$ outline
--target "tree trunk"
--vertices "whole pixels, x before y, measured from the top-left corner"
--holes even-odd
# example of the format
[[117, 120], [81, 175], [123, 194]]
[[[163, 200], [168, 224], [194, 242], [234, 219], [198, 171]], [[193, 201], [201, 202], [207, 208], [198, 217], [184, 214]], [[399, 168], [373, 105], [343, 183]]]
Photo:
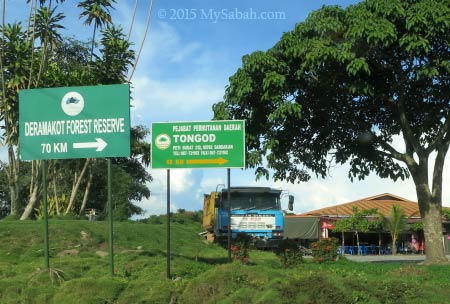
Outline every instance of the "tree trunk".
[[30, 185], [30, 189], [29, 200], [27, 205], [21, 217], [20, 216], [20, 220], [24, 220], [29, 218], [31, 215], [38, 199], [39, 191], [41, 187], [40, 186], [41, 180], [40, 176], [41, 172], [40, 167], [41, 169], [41, 161], [32, 161], [32, 175]]
[[57, 193], [57, 189], [56, 184], [57, 174], [56, 169], [57, 168], [53, 167], [53, 174], [52, 178], [53, 182], [53, 191], [55, 204], [56, 212], [57, 215], [60, 215], [59, 199]]
[[18, 213], [17, 194], [15, 190], [14, 183], [13, 185], [12, 181], [7, 181], [9, 182], [10, 202], [11, 202], [10, 209], [10, 214], [13, 215], [17, 215]]
[[[437, 175], [435, 166], [435, 173], [433, 177], [433, 188], [433, 195], [431, 192], [428, 183], [428, 174], [419, 168], [413, 175], [416, 187], [416, 191], [418, 199], [419, 208], [422, 219], [425, 239], [426, 251], [425, 249], [426, 257], [424, 264], [436, 264], [447, 263], [449, 262], [445, 255], [443, 241], [442, 218], [441, 210], [442, 211], [441, 189], [439, 189], [436, 180], [440, 178]], [[442, 187], [442, 183], [440, 183], [440, 187]]]
[[357, 250], [357, 255], [359, 255], [359, 247], [360, 249], [359, 245], [360, 247], [359, 240], [359, 235], [357, 230], [355, 233], [356, 234], [357, 244], [357, 248], [356, 252]]
[[90, 61], [92, 62], [93, 60], [93, 55], [95, 43], [96, 30], [97, 26], [97, 22], [95, 19], [94, 24], [94, 28], [92, 40], [91, 49]]
[[91, 172], [89, 175], [89, 177], [85, 190], [83, 198], [81, 207], [80, 208], [79, 215], [81, 216], [86, 206], [87, 200], [90, 190], [90, 189], [92, 182], [93, 177], [93, 173]]
[[7, 173], [8, 183], [9, 189], [10, 191], [11, 215], [19, 215], [19, 203], [18, 199], [19, 195], [19, 163], [15, 155], [14, 150], [11, 145], [8, 148], [8, 157], [9, 165], [5, 169]]
[[68, 205], [64, 214], [68, 214], [74, 203], [75, 198], [78, 191], [78, 189], [80, 185], [85, 173], [91, 159], [89, 158], [88, 157], [85, 161], [84, 165], [79, 175], [75, 175], [75, 182], [72, 188], [71, 195], [69, 200]]
[[378, 255], [382, 254], [381, 253], [382, 242], [381, 239], [381, 233], [378, 233]]
[[39, 190], [37, 185], [35, 185], [33, 190], [29, 198], [29, 201], [20, 219], [20, 220], [24, 220], [29, 218], [32, 213], [37, 201], [38, 201], [38, 196]]
[[447, 263], [448, 261], [444, 253], [443, 238], [442, 224], [441, 205], [431, 201], [431, 198], [427, 198], [427, 196], [422, 193], [417, 192], [418, 198], [419, 206], [423, 223], [423, 227], [425, 239], [426, 251], [425, 249], [426, 257], [425, 264], [432, 264]]
[[397, 245], [396, 247], [397, 236], [393, 235], [392, 236], [392, 254], [395, 255], [397, 254]]

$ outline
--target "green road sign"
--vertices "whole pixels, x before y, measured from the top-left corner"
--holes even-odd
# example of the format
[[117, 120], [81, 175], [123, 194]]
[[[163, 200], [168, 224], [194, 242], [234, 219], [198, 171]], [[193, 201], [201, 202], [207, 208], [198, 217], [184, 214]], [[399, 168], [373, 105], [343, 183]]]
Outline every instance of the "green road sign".
[[151, 160], [152, 168], [156, 169], [185, 168], [243, 168], [245, 165], [245, 143], [244, 130], [245, 126], [244, 121], [239, 120], [227, 121], [182, 122], [162, 123], [152, 123], [152, 151]]
[[130, 153], [130, 121], [129, 84], [114, 85], [51, 88], [26, 90], [19, 91], [19, 138], [20, 156], [22, 160], [61, 159], [80, 158], [113, 157], [128, 157]]

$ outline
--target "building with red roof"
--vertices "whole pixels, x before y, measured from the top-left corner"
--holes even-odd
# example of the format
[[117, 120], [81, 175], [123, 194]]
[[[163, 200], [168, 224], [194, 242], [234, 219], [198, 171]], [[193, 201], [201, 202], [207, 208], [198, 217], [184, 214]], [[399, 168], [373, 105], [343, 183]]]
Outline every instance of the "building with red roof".
[[[397, 245], [401, 252], [422, 252], [425, 250], [423, 232], [416, 223], [421, 223], [421, 218], [418, 203], [389, 193], [382, 194], [361, 199], [342, 204], [331, 206], [294, 215], [286, 215], [285, 220], [285, 237], [303, 240], [303, 243], [316, 240], [322, 237], [335, 237], [346, 246], [356, 246], [356, 242], [355, 231], [341, 232], [333, 232], [334, 224], [338, 220], [351, 217], [354, 213], [355, 207], [359, 211], [376, 208], [378, 215], [366, 217], [370, 220], [376, 220], [381, 215], [385, 217], [389, 217], [391, 210], [394, 205], [399, 205], [404, 212], [407, 225], [405, 230], [400, 236]], [[392, 242], [389, 231], [371, 231], [366, 233], [359, 232], [360, 243], [364, 245], [378, 247], [377, 252], [381, 252], [381, 248], [388, 248]], [[443, 240], [447, 253], [450, 253], [450, 220], [443, 216]]]

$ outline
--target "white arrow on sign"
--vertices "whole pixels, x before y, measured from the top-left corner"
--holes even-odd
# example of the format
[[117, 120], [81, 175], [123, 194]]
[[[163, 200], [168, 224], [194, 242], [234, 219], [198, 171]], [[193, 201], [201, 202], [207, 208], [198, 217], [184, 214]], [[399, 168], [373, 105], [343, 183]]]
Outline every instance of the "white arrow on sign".
[[73, 147], [74, 149], [85, 148], [96, 148], [96, 151], [99, 152], [103, 150], [107, 145], [107, 144], [104, 140], [100, 138], [96, 138], [96, 141], [94, 142], [87, 142], [77, 143], [73, 143]]

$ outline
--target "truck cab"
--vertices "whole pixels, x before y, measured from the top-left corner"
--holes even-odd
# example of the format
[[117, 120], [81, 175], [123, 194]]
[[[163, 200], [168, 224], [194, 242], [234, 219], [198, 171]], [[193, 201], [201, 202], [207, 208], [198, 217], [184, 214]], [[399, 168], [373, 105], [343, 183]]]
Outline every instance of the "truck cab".
[[[205, 216], [209, 227], [209, 231], [213, 232], [215, 241], [225, 242], [228, 235], [228, 226], [230, 222], [228, 219], [228, 212], [230, 207], [231, 219], [231, 236], [233, 240], [241, 233], [254, 237], [257, 247], [271, 247], [276, 245], [282, 238], [284, 227], [284, 217], [281, 205], [281, 200], [282, 190], [265, 187], [230, 187], [229, 192], [230, 196], [228, 200], [228, 189], [223, 189], [219, 192], [214, 192], [209, 195], [205, 196], [204, 213], [204, 227], [208, 230], [205, 226]], [[289, 196], [289, 201], [290, 207], [293, 203], [293, 197]], [[212, 202], [214, 199], [214, 212], [212, 212]], [[207, 204], [206, 199], [209, 199], [209, 204], [205, 210]]]

